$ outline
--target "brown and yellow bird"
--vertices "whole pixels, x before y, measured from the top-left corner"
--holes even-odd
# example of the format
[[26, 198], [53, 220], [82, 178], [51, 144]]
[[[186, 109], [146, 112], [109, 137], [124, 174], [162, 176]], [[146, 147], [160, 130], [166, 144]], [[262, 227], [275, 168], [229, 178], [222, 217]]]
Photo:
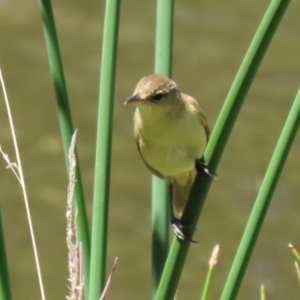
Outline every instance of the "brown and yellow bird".
[[184, 228], [180, 221], [181, 216], [195, 176], [195, 171], [201, 172], [209, 175], [209, 171], [202, 158], [209, 138], [209, 128], [204, 114], [197, 101], [192, 97], [179, 91], [177, 84], [171, 79], [165, 76], [156, 74], [152, 74], [144, 77], [139, 81], [132, 96], [126, 99], [125, 104], [135, 104], [136, 108], [134, 116], [134, 132], [139, 152], [147, 168], [155, 175], [169, 182], [172, 186], [172, 204], [171, 205], [173, 229], [178, 238], [185, 240], [190, 240], [183, 231]]

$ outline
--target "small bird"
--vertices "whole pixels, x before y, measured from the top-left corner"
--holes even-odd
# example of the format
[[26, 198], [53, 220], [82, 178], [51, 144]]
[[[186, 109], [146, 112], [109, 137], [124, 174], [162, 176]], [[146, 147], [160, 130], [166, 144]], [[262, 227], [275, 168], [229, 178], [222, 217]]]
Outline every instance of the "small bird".
[[209, 129], [206, 118], [197, 101], [192, 97], [186, 94], [181, 93], [176, 83], [171, 79], [165, 76], [157, 74], [153, 74], [144, 77], [139, 81], [132, 96], [128, 97], [124, 104], [136, 104], [136, 109], [134, 115], [134, 133], [139, 153], [147, 168], [155, 175], [171, 184], [171, 220], [175, 234], [179, 239], [193, 241], [184, 232], [185, 226], [181, 223], [180, 219], [195, 176], [196, 171], [209, 175], [209, 171], [203, 159], [203, 155], [209, 138]]

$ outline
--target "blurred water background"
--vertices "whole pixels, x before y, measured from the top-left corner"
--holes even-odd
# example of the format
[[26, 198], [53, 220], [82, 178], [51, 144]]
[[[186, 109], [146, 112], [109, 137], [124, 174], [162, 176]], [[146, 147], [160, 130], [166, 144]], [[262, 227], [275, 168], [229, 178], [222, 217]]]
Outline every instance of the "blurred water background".
[[[214, 181], [202, 214], [195, 237], [199, 244], [192, 245], [180, 284], [178, 299], [195, 300], [202, 289], [209, 257], [214, 245], [221, 244], [221, 253], [212, 284], [210, 299], [219, 299], [227, 275], [274, 147], [300, 83], [300, 2], [295, 0], [290, 5], [268, 51], [246, 100], [218, 169], [219, 178]], [[67, 178], [62, 149], [53, 88], [49, 72], [41, 20], [37, 1], [0, 0], [0, 61], [13, 113], [28, 190], [46, 290], [49, 299], [63, 299], [67, 293], [67, 255], [65, 241], [65, 209], [67, 186]], [[131, 94], [138, 80], [143, 76], [153, 72], [156, 2], [131, 0], [122, 2], [115, 101], [108, 255], [108, 266], [112, 265], [114, 257], [119, 256], [119, 264], [107, 299], [150, 299], [150, 258], [151, 240], [150, 207], [150, 175], [139, 158], [132, 132], [132, 108], [123, 106], [124, 98]], [[181, 90], [197, 98], [204, 110], [212, 129], [235, 75], [269, 2], [242, 0], [216, 1], [190, 1], [176, 1], [175, 18], [173, 76]], [[95, 135], [104, 8], [104, 1], [54, 0], [53, 4], [74, 123], [79, 132], [77, 142], [89, 216], [91, 216], [93, 187]], [[260, 285], [265, 283], [268, 299], [300, 299], [299, 283], [294, 270], [293, 259], [287, 248], [289, 241], [300, 248], [300, 203], [300, 138], [298, 134], [282, 175], [243, 283], [238, 299], [258, 299]], [[12, 287], [14, 299], [40, 299], [26, 218], [20, 188], [12, 173], [5, 169], [6, 164], [0, 158], [0, 200], [4, 225]], [[0, 143], [2, 148], [14, 161], [11, 137], [3, 101], [0, 101]]]

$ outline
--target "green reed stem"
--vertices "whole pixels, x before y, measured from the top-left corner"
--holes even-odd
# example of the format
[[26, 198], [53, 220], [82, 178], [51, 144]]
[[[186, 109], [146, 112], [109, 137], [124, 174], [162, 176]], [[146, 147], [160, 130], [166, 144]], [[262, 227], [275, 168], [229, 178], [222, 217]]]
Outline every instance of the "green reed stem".
[[205, 281], [205, 282], [202, 294], [200, 299], [202, 300], [206, 300], [207, 298], [209, 289], [212, 276], [213, 268], [209, 268], [207, 274]]
[[155, 296], [163, 270], [167, 258], [169, 247], [169, 192], [167, 183], [163, 180], [153, 175], [152, 178], [152, 299], [155, 299]]
[[264, 285], [261, 285], [260, 292], [260, 300], [266, 300], [265, 289]]
[[[169, 186], [165, 181], [153, 175], [152, 180], [152, 298], [154, 299], [169, 250], [169, 203]], [[157, 10], [155, 56], [155, 73], [165, 75], [171, 78], [172, 74], [172, 61], [173, 39], [173, 24], [174, 4], [174, 0], [157, 0]]]
[[249, 219], [236, 255], [222, 294], [221, 300], [235, 299], [237, 295], [245, 272], [252, 253], [265, 217], [274, 192], [280, 175], [286, 160], [300, 124], [300, 88], [286, 122], [279, 139], [262, 184]]
[[[69, 170], [68, 154], [72, 136], [74, 132], [68, 98], [67, 91], [58, 41], [55, 24], [52, 8], [50, 0], [40, 0], [39, 2], [41, 15], [44, 23], [44, 32], [48, 56], [56, 96], [58, 115], [62, 138], [67, 170]], [[76, 168], [76, 183], [74, 191], [74, 197], [78, 213], [77, 214], [77, 223], [78, 237], [83, 246], [84, 274], [85, 287], [87, 287], [89, 282], [90, 249], [90, 241], [87, 216], [86, 212], [83, 189], [78, 159], [77, 158], [77, 152], [75, 151], [77, 161]], [[87, 289], [84, 290], [87, 297]]]
[[95, 167], [94, 190], [93, 208], [92, 239], [91, 255], [89, 299], [94, 300], [98, 299], [105, 285], [106, 267], [107, 241], [108, 219], [109, 197], [110, 175], [111, 153], [112, 126], [114, 95], [115, 79], [117, 56], [118, 32], [120, 9], [120, 0], [111, 0], [106, 2], [103, 41], [103, 46], [101, 64], [101, 71], [98, 116]]
[[[211, 136], [209, 143], [205, 152], [205, 157], [210, 169], [211, 173], [215, 172], [241, 107], [255, 75], [273, 36], [287, 7], [289, 0], [273, 0], [270, 5], [256, 33], [233, 83], [230, 90]], [[190, 242], [182, 242], [175, 238], [172, 243], [171, 247], [157, 293], [156, 300], [169, 300], [174, 299], [176, 290], [185, 261], [190, 246]], [[199, 218], [208, 192], [212, 181], [211, 177], [202, 178], [197, 175], [194, 183], [182, 217], [183, 224], [191, 224], [191, 236], [194, 231]]]
[[6, 252], [5, 248], [4, 235], [2, 224], [1, 209], [0, 210], [0, 263], [1, 261], [0, 268], [0, 299], [3, 300], [11, 300], [12, 298], [10, 286], [9, 274], [8, 269]]
[[210, 285], [214, 268], [216, 266], [218, 257], [219, 255], [219, 246], [217, 245], [214, 249], [210, 260], [209, 262], [209, 266], [203, 290], [200, 300], [206, 300], [207, 298]]

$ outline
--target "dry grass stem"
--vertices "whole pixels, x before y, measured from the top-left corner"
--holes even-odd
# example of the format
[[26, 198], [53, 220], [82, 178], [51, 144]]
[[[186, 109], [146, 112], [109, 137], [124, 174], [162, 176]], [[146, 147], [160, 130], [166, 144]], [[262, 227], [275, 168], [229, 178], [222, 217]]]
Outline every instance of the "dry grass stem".
[[1, 144], [0, 146], [0, 152], [2, 155], [4, 160], [7, 164], [7, 169], [11, 169], [14, 174], [18, 180], [21, 186], [22, 186], [22, 183], [19, 176], [19, 172], [20, 172], [17, 164], [16, 163], [12, 163], [9, 158], [7, 154], [3, 152], [2, 147], [1, 149]]
[[300, 255], [299, 254], [296, 248], [290, 243], [288, 246], [291, 251], [296, 257]]
[[13, 143], [17, 163], [10, 163], [8, 156], [1, 151], [4, 159], [8, 164], [8, 168], [10, 168], [13, 172], [17, 178], [21, 186], [22, 190], [25, 207], [29, 228], [34, 255], [35, 262], [41, 295], [41, 300], [46, 300], [45, 295], [43, 283], [38, 254], [35, 238], [32, 221], [29, 204], [26, 188], [22, 167], [16, 136], [12, 116], [5, 86], [1, 70], [0, 68], [0, 83], [3, 91], [4, 99], [8, 117], [9, 124], [10, 126]]
[[108, 278], [106, 284], [102, 293], [99, 299], [100, 300], [104, 300], [105, 296], [106, 297], [108, 290], [109, 287], [111, 283], [112, 277], [115, 271], [117, 265], [118, 259], [118, 257], [116, 257], [112, 268]]
[[81, 300], [82, 296], [83, 280], [81, 280], [81, 264], [79, 256], [79, 245], [77, 235], [76, 218], [77, 212], [73, 200], [74, 189], [76, 181], [76, 160], [75, 151], [76, 135], [77, 131], [75, 131], [72, 137], [71, 144], [69, 150], [69, 180], [67, 200], [66, 216], [67, 222], [66, 235], [66, 239], [68, 250], [68, 266], [69, 276], [68, 280], [70, 284], [69, 288], [71, 293], [66, 298], [70, 300]]

